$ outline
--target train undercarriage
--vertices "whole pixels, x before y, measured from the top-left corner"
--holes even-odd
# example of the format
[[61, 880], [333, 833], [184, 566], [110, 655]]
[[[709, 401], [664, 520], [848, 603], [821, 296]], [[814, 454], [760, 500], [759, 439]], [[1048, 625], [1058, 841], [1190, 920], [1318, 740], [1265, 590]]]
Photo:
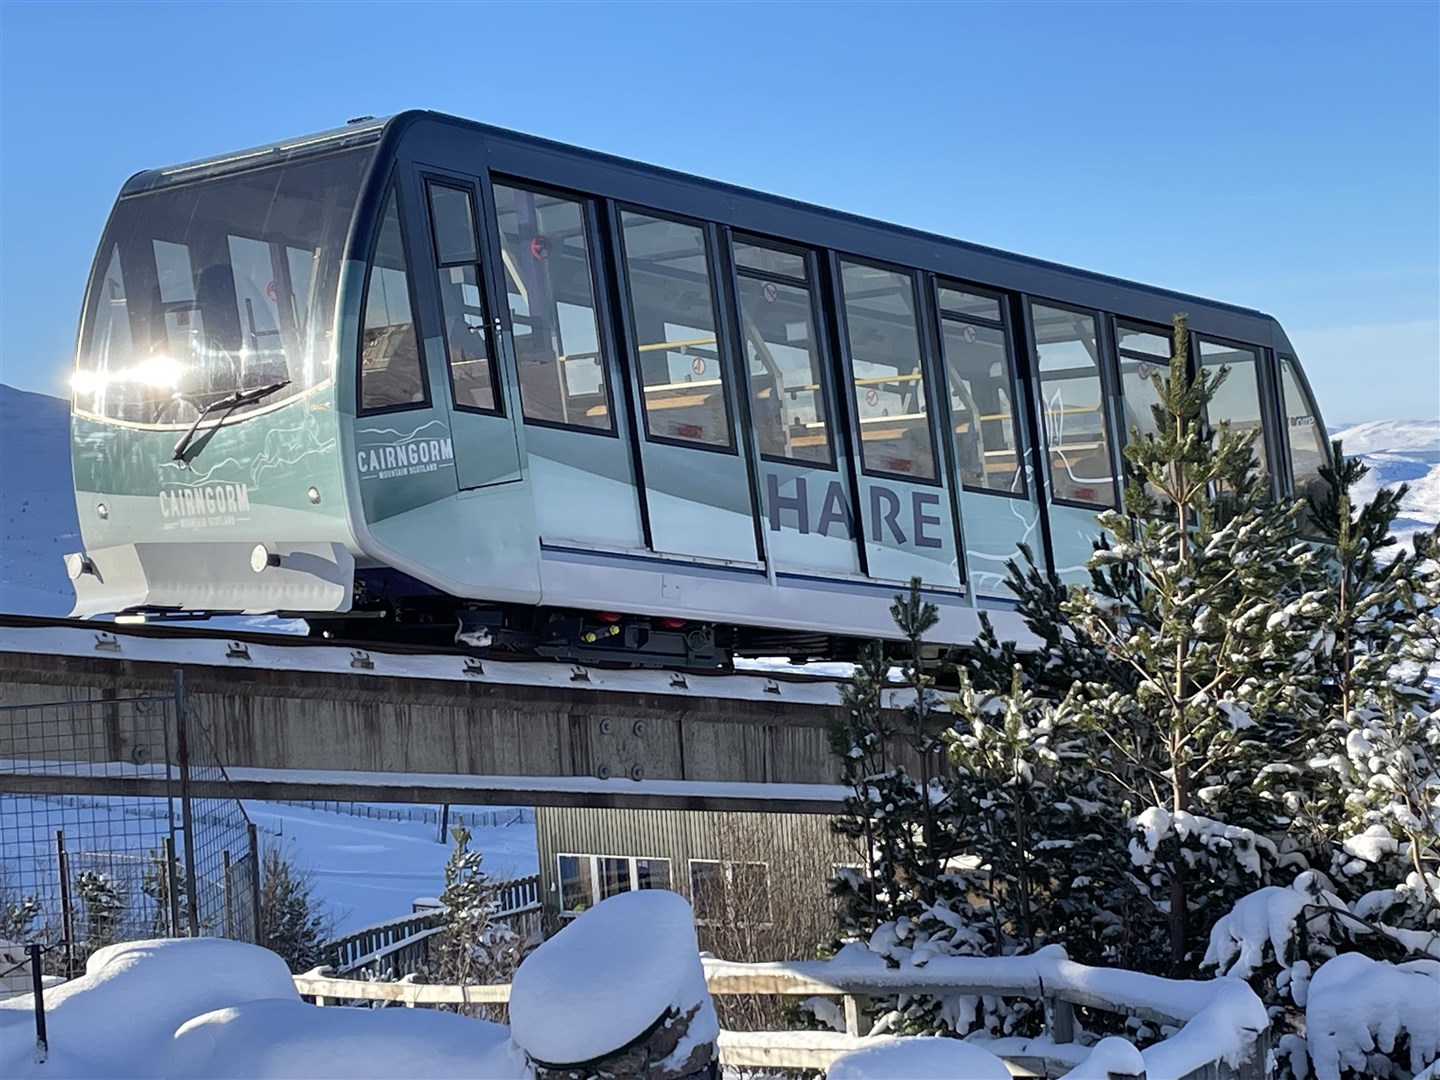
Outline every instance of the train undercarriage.
[[484, 603], [459, 599], [429, 589], [403, 576], [392, 572], [357, 579], [353, 609], [347, 613], [321, 616], [294, 613], [309, 625], [311, 636], [335, 640], [461, 648], [478, 656], [539, 657], [570, 662], [728, 671], [737, 657], [784, 657], [797, 664], [817, 660], [854, 660], [860, 643], [840, 636], [765, 628], [723, 625], [671, 616]]

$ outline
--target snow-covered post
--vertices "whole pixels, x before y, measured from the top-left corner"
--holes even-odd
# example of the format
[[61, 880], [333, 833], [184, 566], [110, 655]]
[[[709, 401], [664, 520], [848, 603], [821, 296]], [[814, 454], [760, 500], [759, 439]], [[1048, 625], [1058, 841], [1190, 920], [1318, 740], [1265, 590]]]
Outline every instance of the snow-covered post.
[[675, 892], [648, 890], [617, 895], [590, 909], [531, 954], [514, 974], [509, 1005], [512, 1040], [529, 1058], [536, 1080], [587, 1080], [594, 1077], [626, 1076], [650, 1080], [699, 1080], [716, 1075], [718, 1023], [706, 985], [689, 904]]

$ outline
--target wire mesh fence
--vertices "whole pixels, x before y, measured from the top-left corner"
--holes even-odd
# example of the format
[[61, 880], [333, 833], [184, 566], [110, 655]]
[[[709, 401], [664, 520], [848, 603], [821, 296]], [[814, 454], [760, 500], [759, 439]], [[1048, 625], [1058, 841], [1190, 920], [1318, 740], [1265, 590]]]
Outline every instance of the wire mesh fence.
[[173, 693], [0, 707], [0, 940], [62, 946], [47, 949], [47, 963], [59, 974], [73, 974], [94, 950], [110, 943], [151, 937], [213, 935], [253, 941], [259, 940], [259, 864], [255, 833], [239, 799], [197, 795], [192, 789], [201, 781], [208, 792], [226, 778], [209, 733], [186, 705], [182, 675], [177, 671]]

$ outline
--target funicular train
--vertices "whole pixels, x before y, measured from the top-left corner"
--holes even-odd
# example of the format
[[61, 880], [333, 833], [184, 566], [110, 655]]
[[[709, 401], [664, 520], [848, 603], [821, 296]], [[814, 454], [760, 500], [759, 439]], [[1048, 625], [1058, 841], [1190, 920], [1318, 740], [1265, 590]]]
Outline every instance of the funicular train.
[[936, 640], [971, 641], [985, 609], [1005, 634], [1019, 631], [1002, 579], [1021, 541], [1046, 565], [1073, 575], [1091, 552], [1097, 510], [1118, 503], [1122, 440], [1150, 423], [1148, 370], [1168, 362], [1172, 314], [1188, 313], [1194, 363], [1232, 368], [1211, 417], [1259, 431], [1257, 448], [1277, 495], [1312, 484], [1327, 453], [1324, 430], [1294, 351], [1277, 321], [1263, 314], [900, 228], [432, 113], [412, 112], [222, 157], [136, 175], [123, 188], [99, 246], [82, 314], [73, 383], [72, 460], [84, 551], [66, 557], [81, 617], [115, 612], [154, 618], [262, 611], [295, 615], [333, 636], [438, 641], [567, 657], [724, 666], [733, 655], [844, 656], [856, 640], [894, 635], [888, 609], [898, 585], [918, 576], [942, 614]]

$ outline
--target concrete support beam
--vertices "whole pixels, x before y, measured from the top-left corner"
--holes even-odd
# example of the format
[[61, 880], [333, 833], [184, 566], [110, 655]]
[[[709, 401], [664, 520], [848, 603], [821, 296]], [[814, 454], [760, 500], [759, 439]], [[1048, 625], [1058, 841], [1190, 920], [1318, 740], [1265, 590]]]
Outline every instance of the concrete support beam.
[[[598, 687], [581, 679], [545, 685], [308, 669], [303, 645], [284, 649], [285, 667], [134, 659], [105, 650], [61, 656], [22, 650], [0, 635], [0, 706], [108, 700], [170, 691], [176, 666], [184, 666], [187, 706], [209, 736], [205, 750], [231, 771], [225, 793], [250, 798], [322, 798], [346, 800], [690, 809], [753, 809], [834, 814], [839, 804], [839, 766], [828, 745], [827, 728], [840, 710], [811, 685], [800, 690], [726, 697], [727, 677], [691, 677], [687, 693], [637, 692]], [[0, 759], [48, 758], [45, 746], [88, 746], [96, 764], [104, 760], [106, 739], [21, 729], [29, 712], [0, 708]], [[93, 775], [62, 777], [67, 792], [117, 793]], [[18, 790], [19, 775], [0, 775], [0, 790]], [[97, 710], [86, 710], [72, 722], [88, 723]], [[25, 781], [42, 785], [60, 782], [58, 776]], [[65, 710], [56, 710], [56, 724], [65, 724]], [[597, 683], [612, 673], [595, 672]]]

